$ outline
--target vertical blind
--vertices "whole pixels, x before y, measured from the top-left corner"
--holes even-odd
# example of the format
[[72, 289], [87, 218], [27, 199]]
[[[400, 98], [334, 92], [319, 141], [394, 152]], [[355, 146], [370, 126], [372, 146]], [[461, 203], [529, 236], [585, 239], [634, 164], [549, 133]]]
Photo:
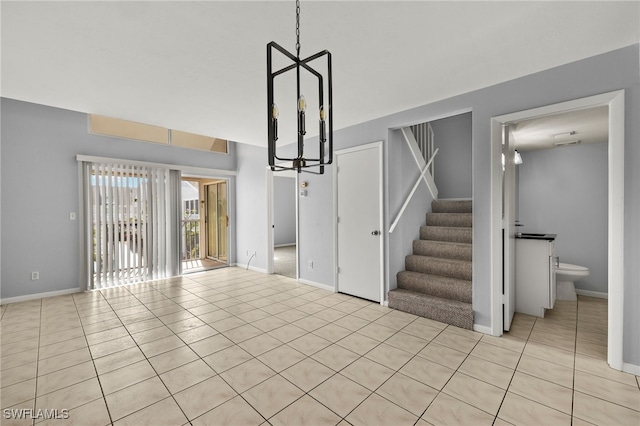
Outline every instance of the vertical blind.
[[148, 280], [174, 276], [180, 274], [179, 204], [180, 172], [164, 168], [122, 164], [85, 162], [83, 167], [86, 245], [86, 273], [90, 289], [98, 289]]

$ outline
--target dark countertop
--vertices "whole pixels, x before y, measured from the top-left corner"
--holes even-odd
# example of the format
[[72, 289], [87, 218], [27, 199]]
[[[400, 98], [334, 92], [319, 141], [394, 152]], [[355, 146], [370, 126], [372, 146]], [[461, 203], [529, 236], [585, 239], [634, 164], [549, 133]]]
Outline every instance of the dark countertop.
[[531, 233], [526, 233], [522, 232], [524, 233], [516, 233], [516, 238], [523, 239], [528, 239], [543, 240], [554, 241], [556, 238], [557, 234], [553, 234]]

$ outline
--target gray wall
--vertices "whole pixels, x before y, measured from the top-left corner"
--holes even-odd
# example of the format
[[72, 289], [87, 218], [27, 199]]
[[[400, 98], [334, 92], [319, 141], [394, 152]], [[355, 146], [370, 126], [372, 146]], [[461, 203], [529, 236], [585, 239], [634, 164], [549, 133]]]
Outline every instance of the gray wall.
[[295, 177], [290, 177], [274, 176], [273, 182], [274, 188], [274, 245], [276, 246], [296, 244], [296, 181]]
[[[640, 72], [639, 44], [628, 47], [461, 95], [336, 131], [334, 136], [337, 149], [380, 140], [385, 141], [385, 196], [386, 210], [385, 220], [387, 231], [397, 207], [399, 188], [410, 188], [414, 182], [405, 175], [411, 172], [412, 166], [405, 167], [399, 163], [404, 145], [391, 136], [389, 130], [410, 124], [423, 122], [472, 110], [472, 161], [474, 220], [473, 302], [475, 323], [489, 328], [491, 316], [491, 205], [491, 117], [616, 90], [625, 89], [625, 119], [625, 278], [624, 361], [640, 366], [640, 335], [636, 326], [640, 323], [640, 259], [640, 187], [640, 121], [636, 119], [640, 114]], [[315, 257], [317, 267], [313, 270], [301, 269], [301, 278], [334, 286], [333, 232], [332, 175], [309, 177], [314, 193], [300, 204], [300, 236], [301, 264], [306, 264], [307, 259]], [[389, 259], [403, 252], [404, 242], [398, 241], [396, 235], [386, 233]], [[392, 278], [400, 270], [398, 265], [389, 261], [387, 276]], [[407, 224], [408, 232], [413, 232], [414, 224]], [[424, 214], [424, 205], [416, 208]], [[340, 107], [337, 101], [335, 110], [337, 115]], [[386, 286], [392, 286], [390, 278]]]
[[472, 113], [466, 113], [438, 120], [432, 121], [431, 125], [434, 132], [434, 147], [440, 149], [434, 161], [435, 174], [434, 178], [438, 191], [438, 198], [472, 198]]
[[577, 289], [608, 293], [608, 253], [607, 241], [608, 237], [608, 166], [607, 143], [599, 143], [521, 153], [524, 162], [519, 167], [519, 205], [520, 219], [524, 226], [519, 230], [523, 232], [546, 233], [557, 233], [556, 249], [561, 262], [570, 263], [584, 266], [590, 269], [590, 276], [575, 283]]
[[[230, 142], [230, 154], [225, 155], [89, 134], [86, 114], [3, 98], [1, 108], [1, 176], [1, 215], [2, 245], [0, 298], [7, 298], [84, 287], [87, 283], [79, 283], [79, 221], [69, 221], [69, 212], [80, 212], [78, 192], [78, 164], [75, 158], [78, 154], [229, 170], [236, 170], [235, 146]], [[230, 218], [235, 214], [234, 183], [233, 177], [230, 181]], [[232, 263], [235, 256], [235, 230], [232, 222], [230, 232]], [[30, 281], [30, 271], [40, 271], [40, 280]]]

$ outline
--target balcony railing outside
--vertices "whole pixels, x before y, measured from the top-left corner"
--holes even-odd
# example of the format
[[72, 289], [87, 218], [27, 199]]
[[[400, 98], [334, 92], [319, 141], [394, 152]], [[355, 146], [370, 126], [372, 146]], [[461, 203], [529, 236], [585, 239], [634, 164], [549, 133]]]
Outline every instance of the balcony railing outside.
[[200, 246], [200, 218], [182, 219], [182, 261], [201, 259]]

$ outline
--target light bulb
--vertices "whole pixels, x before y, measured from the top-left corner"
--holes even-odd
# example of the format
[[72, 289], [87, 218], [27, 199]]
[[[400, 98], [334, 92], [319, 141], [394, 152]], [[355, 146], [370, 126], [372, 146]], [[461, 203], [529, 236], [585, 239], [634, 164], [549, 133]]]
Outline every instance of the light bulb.
[[326, 118], [326, 114], [323, 106], [321, 106], [319, 112], [320, 121], [324, 122]]
[[306, 106], [307, 108], [306, 101], [304, 95], [300, 95], [300, 96], [298, 99], [298, 110], [299, 112], [303, 112], [306, 111]]
[[271, 114], [272, 112], [272, 118], [277, 120], [279, 117], [279, 110], [276, 104], [272, 104], [272, 109]]

